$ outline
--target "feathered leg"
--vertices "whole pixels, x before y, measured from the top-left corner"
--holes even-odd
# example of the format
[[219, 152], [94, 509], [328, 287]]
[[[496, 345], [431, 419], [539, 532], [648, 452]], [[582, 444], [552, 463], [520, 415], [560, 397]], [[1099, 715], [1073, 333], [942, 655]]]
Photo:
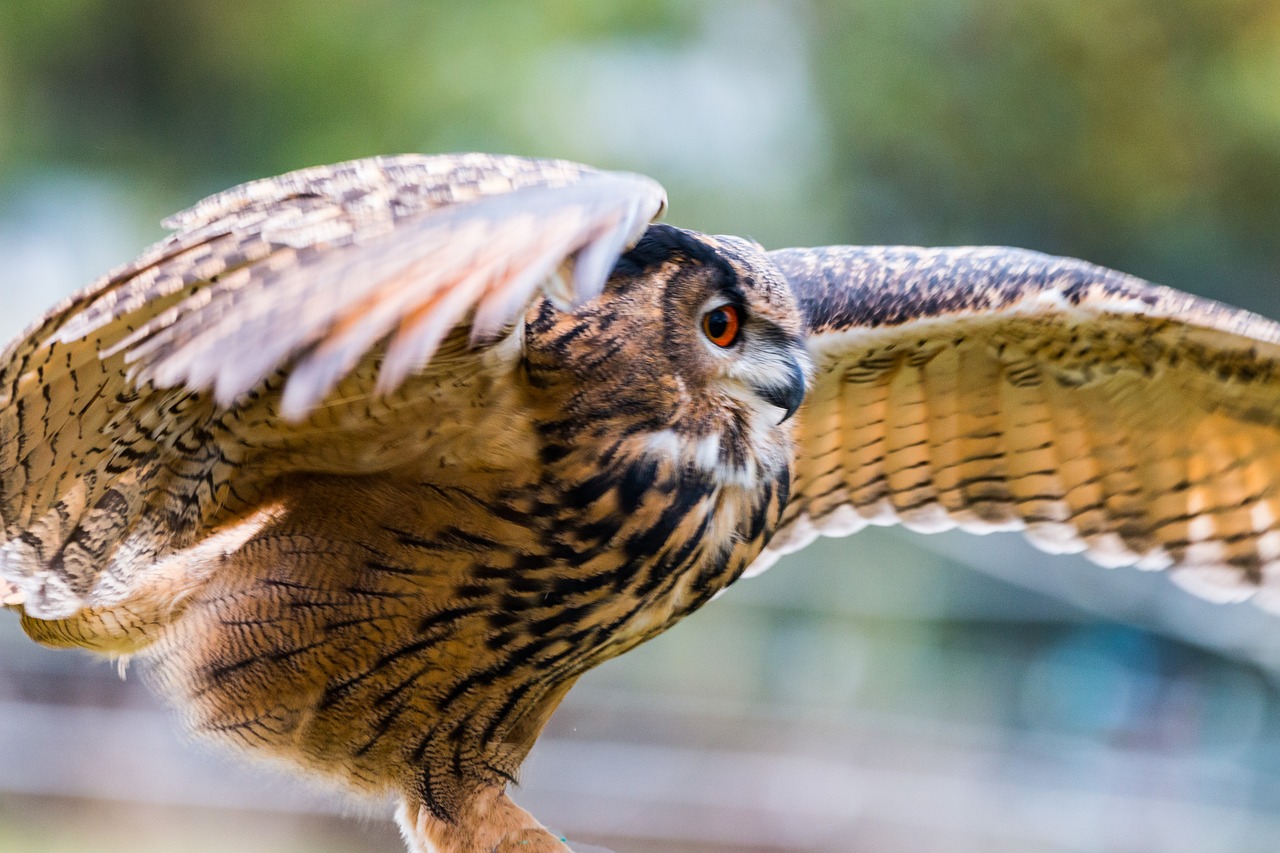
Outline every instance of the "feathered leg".
[[572, 853], [564, 841], [551, 833], [509, 798], [502, 787], [486, 787], [471, 798], [453, 822], [442, 821], [429, 809], [415, 800], [404, 799], [397, 811], [397, 821], [411, 853]]

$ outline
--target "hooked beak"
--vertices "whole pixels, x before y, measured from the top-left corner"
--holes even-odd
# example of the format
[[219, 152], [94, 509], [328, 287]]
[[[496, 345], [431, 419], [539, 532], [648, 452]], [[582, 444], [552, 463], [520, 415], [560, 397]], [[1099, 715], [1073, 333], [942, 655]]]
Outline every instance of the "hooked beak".
[[784, 422], [792, 416], [803, 402], [806, 391], [806, 380], [805, 373], [801, 365], [795, 358], [788, 360], [788, 376], [784, 382], [754, 385], [754, 389], [760, 396], [771, 404], [785, 410], [785, 415], [778, 423]]

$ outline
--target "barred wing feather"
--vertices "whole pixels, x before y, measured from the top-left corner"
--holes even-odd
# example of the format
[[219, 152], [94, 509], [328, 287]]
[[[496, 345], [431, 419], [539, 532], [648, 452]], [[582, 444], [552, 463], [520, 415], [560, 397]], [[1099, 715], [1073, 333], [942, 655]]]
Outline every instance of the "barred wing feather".
[[[641, 176], [599, 172], [567, 162], [472, 155], [381, 157], [310, 169], [250, 183], [211, 197], [167, 222], [178, 232], [50, 311], [0, 355], [0, 598], [34, 618], [54, 619], [128, 600], [148, 583], [145, 572], [164, 573], [163, 556], [233, 526], [258, 503], [271, 479], [296, 471], [359, 473], [387, 470], [425, 453], [476, 453], [474, 433], [489, 394], [501, 394], [518, 356], [519, 336], [508, 334], [540, 293], [566, 303], [597, 295], [617, 257], [664, 207], [662, 187]], [[155, 609], [172, 608], [183, 591], [165, 588], [153, 595]], [[166, 619], [139, 605], [128, 619]]]
[[817, 376], [799, 418], [795, 491], [780, 530], [753, 571], [823, 535], [847, 535], [869, 524], [896, 524], [926, 532], [958, 527], [976, 532], [1022, 529], [1033, 543], [1050, 552], [1082, 552], [1102, 565], [1171, 569], [1175, 580], [1215, 600], [1252, 598], [1273, 609], [1280, 606], [1280, 325], [1261, 317], [1084, 263], [1007, 248], [828, 247], [777, 251], [771, 255], [797, 294], [808, 324]]

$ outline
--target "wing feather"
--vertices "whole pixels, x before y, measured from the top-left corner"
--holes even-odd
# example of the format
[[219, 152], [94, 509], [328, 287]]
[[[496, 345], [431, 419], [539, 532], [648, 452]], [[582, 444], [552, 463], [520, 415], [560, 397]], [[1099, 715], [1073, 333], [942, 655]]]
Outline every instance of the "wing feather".
[[[601, 173], [553, 162], [534, 172], [516, 158], [490, 158], [496, 170], [515, 162], [501, 193], [466, 196], [456, 191], [448, 204], [417, 208], [394, 193], [399, 185], [364, 187], [360, 196], [344, 181], [336, 188], [319, 181], [268, 182], [266, 194], [256, 184], [200, 205], [173, 221], [195, 225], [191, 234], [207, 240], [172, 272], [161, 265], [147, 281], [116, 278], [128, 287], [106, 286], [87, 307], [58, 330], [53, 341], [71, 343], [194, 282], [207, 283], [114, 344], [105, 353], [124, 352], [137, 383], [213, 391], [217, 402], [227, 407], [279, 367], [297, 359], [283, 397], [285, 415], [297, 420], [311, 410], [375, 343], [392, 333], [380, 389], [390, 392], [426, 361], [444, 336], [469, 313], [483, 318], [479, 336], [493, 335], [525, 309], [537, 288], [563, 263], [603, 245], [610, 263], [602, 265], [593, 254], [575, 269], [573, 296], [585, 300], [598, 294], [615, 259], [627, 243], [633, 242], [662, 205], [662, 190], [650, 180], [632, 175]], [[429, 316], [430, 322], [401, 322]], [[369, 181], [382, 173], [366, 171]], [[179, 233], [179, 244], [193, 237]], [[224, 218], [208, 221], [212, 211]]]
[[[0, 355], [0, 588], [6, 605], [21, 601], [28, 618], [55, 619], [137, 598], [143, 588], [167, 578], [164, 556], [239, 524], [259, 506], [272, 479], [298, 470], [356, 473], [384, 470], [431, 453], [441, 458], [480, 451], [476, 419], [510, 417], [514, 407], [492, 397], [510, 392], [519, 338], [508, 333], [540, 293], [568, 302], [597, 295], [615, 259], [664, 205], [661, 187], [641, 176], [598, 172], [572, 163], [476, 155], [382, 157], [305, 170], [247, 184], [208, 198], [166, 222], [178, 232], [50, 311]], [[102, 615], [103, 622], [166, 618], [132, 605]], [[159, 608], [181, 599], [181, 589], [150, 596]]]
[[808, 325], [817, 373], [809, 398], [798, 414], [796, 485], [781, 528], [753, 571], [820, 535], [843, 535], [868, 524], [901, 523], [925, 533], [957, 526], [977, 533], [1018, 528], [1037, 546], [1051, 552], [1083, 552], [1101, 564], [1173, 569], [1175, 580], [1221, 601], [1257, 596], [1269, 608], [1280, 605], [1280, 324], [1264, 318], [1074, 260], [1003, 248], [831, 247], [774, 251], [772, 258], [792, 285]]

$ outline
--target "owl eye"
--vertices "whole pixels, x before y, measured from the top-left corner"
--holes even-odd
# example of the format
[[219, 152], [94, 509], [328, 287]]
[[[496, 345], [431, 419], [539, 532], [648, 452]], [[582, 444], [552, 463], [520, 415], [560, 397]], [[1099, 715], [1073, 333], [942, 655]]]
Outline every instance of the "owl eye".
[[712, 342], [721, 347], [729, 347], [737, 340], [740, 328], [738, 311], [733, 305], [724, 305], [713, 309], [704, 314], [702, 322], [703, 331]]

